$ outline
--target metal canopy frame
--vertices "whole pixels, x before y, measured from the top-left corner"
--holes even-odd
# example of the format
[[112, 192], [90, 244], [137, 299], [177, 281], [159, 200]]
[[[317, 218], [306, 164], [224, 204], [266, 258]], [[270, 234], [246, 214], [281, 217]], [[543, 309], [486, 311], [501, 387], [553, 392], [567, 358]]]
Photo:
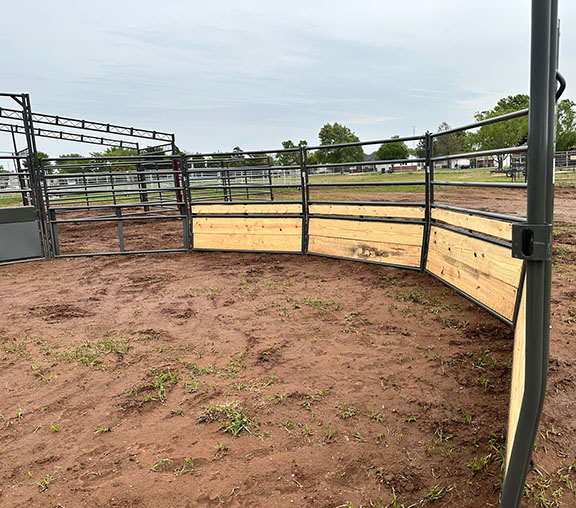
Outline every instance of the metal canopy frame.
[[[34, 136], [99, 145], [138, 150], [138, 153], [152, 153], [160, 151], [176, 154], [178, 150], [175, 143], [175, 134], [166, 132], [81, 119], [42, 113], [35, 113], [30, 111], [29, 116], [30, 121], [36, 124], [52, 125], [80, 131], [80, 132], [57, 130], [36, 127], [33, 132]], [[18, 109], [0, 107], [0, 118], [12, 120], [18, 123], [0, 122], [0, 131], [10, 132], [14, 134], [25, 134], [24, 127], [25, 114], [22, 110]], [[162, 141], [165, 143], [155, 146], [140, 148], [139, 142], [129, 140], [112, 138], [90, 134], [92, 132], [99, 132], [132, 139], [136, 138]], [[19, 94], [1, 93], [0, 97], [5, 96], [13, 97]]]

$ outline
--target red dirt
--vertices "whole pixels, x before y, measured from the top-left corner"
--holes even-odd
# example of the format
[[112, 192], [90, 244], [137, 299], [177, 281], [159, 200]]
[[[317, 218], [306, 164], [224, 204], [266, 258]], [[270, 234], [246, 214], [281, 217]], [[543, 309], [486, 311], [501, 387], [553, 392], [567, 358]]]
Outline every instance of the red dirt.
[[[510, 381], [511, 329], [429, 276], [379, 266], [314, 257], [221, 253], [187, 253], [159, 255], [65, 259], [0, 267], [1, 341], [0, 506], [13, 507], [268, 507], [387, 506], [394, 492], [405, 506], [423, 501], [434, 506], [497, 506]], [[576, 460], [574, 348], [570, 348], [575, 319], [576, 232], [566, 221], [572, 212], [562, 208], [556, 237], [551, 364], [549, 390], [534, 459], [541, 474], [531, 473], [525, 506], [541, 506], [535, 499], [544, 496], [550, 506], [576, 506], [576, 497], [570, 488], [576, 481], [576, 472], [567, 467]], [[226, 433], [209, 408], [235, 402], [253, 422], [237, 436]], [[165, 391], [150, 386], [160, 372], [179, 375], [175, 383], [166, 382]], [[144, 225], [133, 224], [134, 245], [148, 245], [158, 239], [143, 236]], [[93, 248], [101, 240], [92, 227], [85, 247]], [[178, 241], [178, 223], [163, 233]], [[441, 499], [432, 501], [435, 490]]]

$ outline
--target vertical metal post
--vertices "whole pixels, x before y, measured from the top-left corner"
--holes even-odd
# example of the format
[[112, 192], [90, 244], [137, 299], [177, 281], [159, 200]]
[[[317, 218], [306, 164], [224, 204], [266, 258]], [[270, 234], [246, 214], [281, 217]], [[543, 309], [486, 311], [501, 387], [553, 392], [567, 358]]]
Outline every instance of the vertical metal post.
[[116, 206], [115, 209], [116, 216], [118, 217], [117, 224], [118, 230], [119, 244], [119, 248], [120, 252], [125, 252], [125, 243], [124, 239], [123, 220], [121, 218], [122, 214], [120, 206]]
[[420, 270], [423, 274], [426, 268], [427, 258], [430, 238], [431, 226], [432, 204], [433, 201], [432, 196], [433, 184], [432, 186], [433, 176], [433, 162], [431, 159], [433, 155], [433, 139], [429, 131], [427, 131], [424, 138], [425, 142], [426, 155], [425, 168], [425, 221], [423, 237], [421, 255]]
[[[85, 175], [83, 173], [82, 177], [83, 187], [84, 185], [85, 197], [86, 205], [89, 206], [89, 197], [88, 193], [87, 180]], [[113, 195], [114, 201], [115, 203], [115, 193], [113, 190]]]
[[188, 162], [185, 155], [181, 155], [179, 158], [179, 165], [183, 190], [181, 194], [183, 197], [183, 202], [179, 205], [180, 215], [185, 216], [182, 218], [183, 234], [183, 249], [190, 250], [191, 236], [190, 211], [190, 196], [189, 194], [190, 190], [188, 170]]
[[[143, 172], [142, 164], [138, 161], [136, 168], [137, 174], [138, 186], [140, 190], [140, 200], [143, 204], [148, 201], [148, 193], [144, 191], [147, 189], [146, 179], [146, 175], [141, 173]], [[149, 212], [150, 208], [148, 205], [144, 205], [144, 212]]]
[[553, 211], [553, 161], [555, 114], [554, 96], [557, 61], [557, 0], [532, 0], [532, 11], [529, 130], [528, 135], [527, 172], [528, 185], [527, 194], [527, 223], [524, 227], [530, 236], [539, 235], [544, 252], [537, 255], [528, 254], [526, 258], [526, 322], [517, 324], [525, 327], [525, 381], [521, 407], [515, 436], [509, 436], [509, 444], [512, 448], [504, 480], [501, 508], [514, 508], [520, 505], [526, 478], [531, 466], [531, 456], [536, 437], [546, 390], [550, 316], [551, 254]]
[[28, 150], [28, 167], [31, 192], [31, 198], [34, 205], [38, 222], [42, 249], [46, 258], [50, 258], [51, 252], [49, 235], [47, 226], [47, 222], [40, 182], [42, 181], [44, 175], [38, 158], [34, 132], [30, 100], [28, 94], [21, 94], [21, 102], [17, 101], [22, 107], [22, 118]]
[[309, 204], [308, 206], [309, 198], [308, 176], [307, 157], [307, 146], [300, 146], [299, 150], [301, 186], [302, 214], [302, 254], [308, 254], [309, 234]]
[[114, 181], [114, 176], [112, 172], [109, 173], [110, 181], [110, 186], [112, 194], [113, 202], [113, 204], [117, 204], [117, 200]]
[[268, 180], [270, 187], [269, 186], [270, 194], [270, 201], [274, 201], [274, 196], [273, 189], [272, 184], [273, 186], [272, 169], [272, 163], [271, 158], [269, 155], [267, 158], [268, 166], [267, 171], [268, 169]]

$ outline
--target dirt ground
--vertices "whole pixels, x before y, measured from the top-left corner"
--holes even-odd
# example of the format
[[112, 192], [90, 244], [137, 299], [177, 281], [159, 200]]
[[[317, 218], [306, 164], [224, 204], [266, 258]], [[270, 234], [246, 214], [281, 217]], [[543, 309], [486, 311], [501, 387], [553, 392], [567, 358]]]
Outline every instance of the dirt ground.
[[[126, 507], [374, 507], [395, 506], [482, 507], [498, 505], [510, 378], [512, 332], [508, 327], [432, 278], [415, 272], [317, 257], [195, 252], [156, 255], [62, 259], [0, 267], [0, 479], [0, 506], [33, 508]], [[529, 477], [524, 506], [576, 506], [576, 437], [575, 410], [576, 233], [573, 192], [557, 192], [550, 377], [548, 393], [534, 457], [536, 469]], [[93, 248], [101, 242], [98, 232], [83, 225], [62, 232], [63, 246]], [[144, 225], [135, 222], [128, 233], [135, 246], [147, 246], [159, 241], [143, 236]], [[487, 194], [487, 203], [509, 214], [523, 205], [509, 198], [493, 204]], [[160, 233], [178, 243], [178, 222]]]

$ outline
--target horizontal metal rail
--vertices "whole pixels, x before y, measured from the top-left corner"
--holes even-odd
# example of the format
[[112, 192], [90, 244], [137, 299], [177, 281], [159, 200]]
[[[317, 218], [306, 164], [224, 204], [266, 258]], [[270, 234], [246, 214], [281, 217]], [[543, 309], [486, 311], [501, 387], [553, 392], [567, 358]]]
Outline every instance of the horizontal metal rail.
[[169, 253], [184, 252], [188, 252], [188, 249], [182, 248], [178, 249], [149, 250], [129, 251], [106, 252], [90, 253], [64, 254], [57, 254], [56, 257], [61, 258], [89, 257], [104, 256], [124, 255], [129, 254], [133, 255], [144, 254], [158, 254]]
[[467, 130], [469, 130], [496, 123], [526, 116], [527, 116], [530, 110], [526, 108], [518, 111], [482, 120], [461, 126], [449, 129], [444, 131], [440, 131], [430, 134], [432, 138], [455, 133]]
[[309, 213], [307, 217], [321, 219], [357, 221], [362, 222], [381, 222], [388, 223], [411, 224], [421, 225], [425, 224], [425, 218], [419, 219], [414, 219], [390, 217], [359, 216], [347, 215], [342, 215], [320, 214]]
[[147, 161], [159, 159], [163, 159], [168, 161], [174, 159], [174, 157], [161, 154], [139, 154], [141, 155], [117, 156], [112, 156], [68, 157], [51, 157], [40, 159], [43, 161], [60, 161], [58, 160], [67, 161], [88, 160], [95, 161], [106, 161], [110, 160], [115, 161], [119, 160], [134, 161]]
[[307, 151], [314, 150], [330, 149], [350, 147], [361, 146], [366, 146], [380, 144], [384, 144], [398, 142], [405, 142], [421, 140], [425, 138], [424, 134], [417, 136], [413, 136], [393, 138], [389, 138], [381, 140], [364, 141], [344, 143], [326, 145], [306, 146], [303, 148]]
[[163, 187], [159, 188], [135, 189], [121, 189], [109, 188], [105, 190], [91, 189], [82, 190], [54, 189], [50, 189], [46, 192], [47, 196], [64, 194], [69, 195], [84, 195], [88, 196], [93, 195], [112, 195], [120, 193], [125, 196], [145, 193], [149, 194], [156, 193], [162, 193], [171, 191], [184, 190], [184, 187]]
[[306, 168], [316, 168], [339, 167], [349, 167], [362, 165], [362, 166], [385, 165], [407, 163], [423, 163], [427, 160], [423, 158], [415, 158], [413, 159], [399, 159], [387, 160], [365, 161], [348, 162], [336, 163], [328, 163], [308, 164]]
[[486, 156], [491, 155], [502, 155], [514, 153], [523, 153], [527, 152], [527, 146], [525, 145], [514, 147], [510, 147], [486, 150], [471, 152], [456, 154], [445, 155], [432, 157], [430, 160], [433, 161], [438, 161], [458, 159], [474, 158]]
[[527, 188], [527, 183], [500, 182], [489, 182], [451, 181], [432, 181], [430, 185], [437, 186], [462, 186], [481, 187], [504, 188], [516, 188], [523, 189]]
[[474, 209], [464, 208], [461, 207], [443, 204], [436, 204], [436, 203], [432, 205], [432, 209], [443, 209], [457, 212], [462, 213], [478, 215], [496, 219], [508, 221], [513, 222], [524, 222], [527, 220], [525, 218], [513, 216], [491, 212]]
[[100, 210], [120, 208], [127, 208], [147, 206], [153, 207], [174, 206], [187, 204], [183, 201], [161, 202], [151, 202], [124, 203], [122, 204], [98, 205], [88, 205], [77, 207], [57, 207], [51, 208], [51, 210], [60, 213], [65, 213], [90, 210]]
[[[0, 155], [0, 160], [24, 160], [28, 159], [28, 156], [7, 155]], [[16, 174], [16, 172], [15, 172], [11, 174]]]
[[333, 201], [311, 200], [307, 203], [310, 205], [356, 205], [362, 206], [366, 205], [371, 206], [381, 206], [383, 207], [390, 206], [422, 207], [426, 206], [424, 202], [390, 202], [368, 201]]
[[125, 176], [136, 177], [144, 175], [179, 175], [178, 171], [163, 169], [164, 170], [144, 171], [123, 171], [125, 172], [117, 171], [96, 172], [78, 173], [67, 173], [49, 174], [44, 177], [47, 181], [54, 180], [66, 179], [98, 177], [120, 177]]
[[423, 181], [397, 181], [389, 182], [383, 181], [381, 182], [334, 182], [318, 183], [314, 182], [308, 183], [308, 187], [365, 187], [376, 186], [374, 187], [383, 186], [423, 186], [427, 183]]
[[[264, 183], [260, 184], [256, 184], [240, 185], [235, 184], [231, 185], [226, 185], [224, 189], [253, 189], [264, 188], [268, 189], [275, 188], [301, 188], [303, 184], [271, 184]], [[224, 186], [213, 186], [211, 185], [205, 186], [191, 186], [190, 189], [193, 190], [199, 189], [200, 190], [213, 189], [217, 189], [222, 190]]]
[[156, 220], [160, 219], [181, 220], [188, 217], [185, 215], [169, 215], [151, 216], [141, 217], [125, 216], [121, 215], [116, 217], [110, 217], [106, 216], [102, 217], [89, 217], [66, 219], [49, 220], [51, 224], [73, 223], [88, 222], [107, 222], [130, 221]]

